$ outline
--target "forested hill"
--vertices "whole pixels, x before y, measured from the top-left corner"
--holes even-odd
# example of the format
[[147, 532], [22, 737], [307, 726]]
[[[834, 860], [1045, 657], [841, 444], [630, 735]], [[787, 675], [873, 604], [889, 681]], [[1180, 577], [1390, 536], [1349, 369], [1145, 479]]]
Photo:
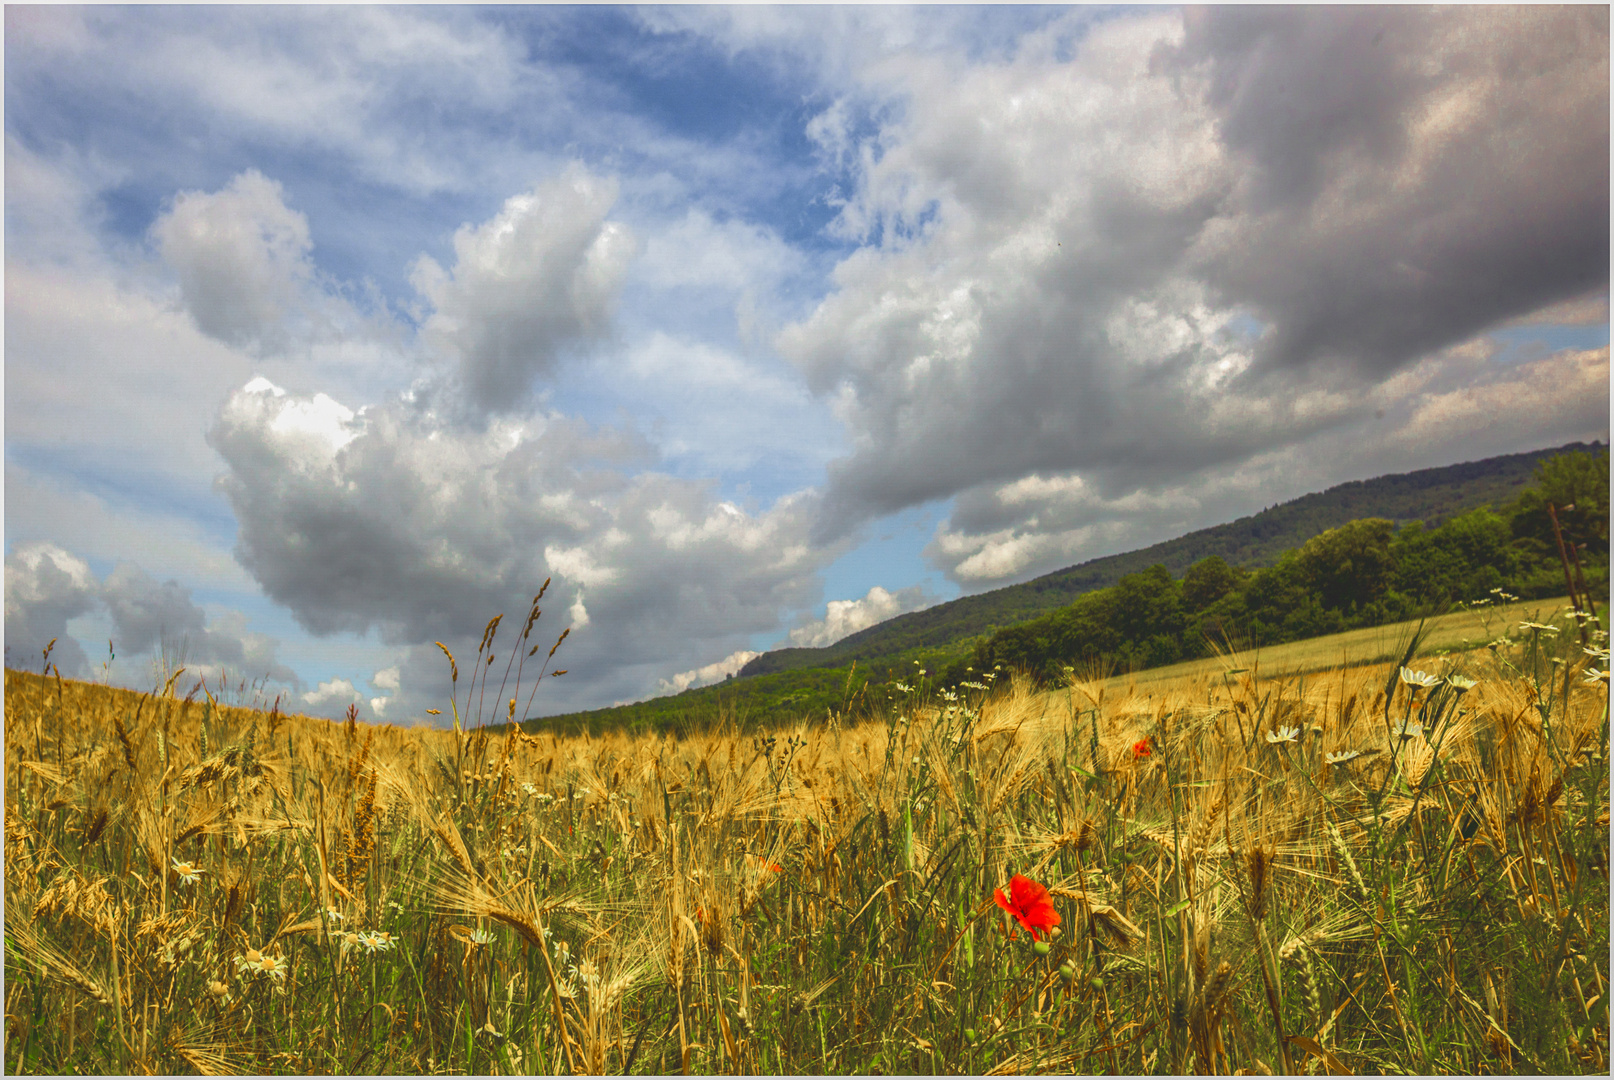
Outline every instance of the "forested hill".
[[1555, 455], [1577, 451], [1604, 452], [1604, 443], [1573, 443], [1565, 446], [1350, 482], [1287, 502], [1227, 524], [1207, 528], [1136, 551], [1095, 559], [1019, 584], [966, 597], [888, 620], [821, 649], [789, 648], [768, 652], [748, 663], [739, 674], [751, 676], [804, 668], [840, 666], [854, 660], [871, 660], [918, 648], [943, 646], [1019, 623], [1067, 606], [1083, 594], [1117, 584], [1123, 576], [1160, 564], [1178, 577], [1197, 561], [1215, 554], [1234, 567], [1270, 566], [1281, 554], [1327, 530], [1364, 518], [1386, 518], [1399, 525], [1416, 519], [1431, 527], [1477, 506], [1506, 504], [1530, 486], [1537, 462]]

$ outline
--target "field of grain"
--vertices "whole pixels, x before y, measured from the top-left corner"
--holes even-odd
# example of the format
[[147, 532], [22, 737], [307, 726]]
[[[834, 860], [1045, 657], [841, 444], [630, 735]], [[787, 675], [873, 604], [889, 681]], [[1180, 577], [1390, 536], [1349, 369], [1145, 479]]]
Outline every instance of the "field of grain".
[[463, 733], [343, 724], [231, 707], [179, 678], [145, 695], [7, 671], [5, 743], [5, 1064], [10, 1073], [1369, 1073], [1608, 1072], [1608, 699], [1606, 634], [1583, 649], [1572, 618], [1553, 626], [1503, 625], [1493, 650], [1327, 670], [1289, 681], [1208, 672], [1137, 688], [1088, 682], [1034, 695], [1007, 678], [934, 694], [917, 673], [896, 711], [769, 732], [563, 738], [475, 729], [489, 692], [463, 677], [443, 713], [469, 719]]
[[1420, 622], [1393, 623], [1256, 649], [1224, 650], [1217, 656], [1108, 677], [1106, 685], [1115, 688], [1170, 684], [1201, 677], [1217, 680], [1229, 670], [1248, 669], [1260, 679], [1284, 679], [1376, 663], [1386, 663], [1401, 656], [1413, 632], [1419, 634], [1419, 655], [1437, 657], [1477, 650], [1507, 637], [1524, 622], [1551, 623], [1563, 618], [1572, 610], [1568, 597], [1522, 601], [1504, 595], [1493, 599], [1458, 605], [1456, 609]]

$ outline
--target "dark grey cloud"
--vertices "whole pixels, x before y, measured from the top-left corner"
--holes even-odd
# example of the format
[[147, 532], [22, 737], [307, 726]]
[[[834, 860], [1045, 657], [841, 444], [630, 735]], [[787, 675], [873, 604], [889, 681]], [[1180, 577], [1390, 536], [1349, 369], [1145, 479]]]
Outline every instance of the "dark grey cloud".
[[[1003, 62], [964, 66], [934, 55], [886, 58], [868, 78], [898, 102], [863, 142], [827, 123], [817, 129], [838, 158], [863, 162], [840, 226], [871, 241], [836, 267], [833, 289], [810, 316], [784, 329], [776, 344], [847, 423], [853, 451], [833, 463], [818, 537], [831, 538], [873, 517], [949, 495], [958, 500], [929, 554], [959, 582], [980, 585], [1055, 567], [1204, 513], [1193, 488], [1247, 490], [1239, 475], [1272, 454], [1334, 446], [1323, 482], [1349, 478], [1368, 447], [1396, 439], [1377, 418], [1424, 416], [1443, 378], [1522, 386], [1540, 374], [1447, 354], [1490, 329], [1608, 286], [1608, 26], [1606, 9], [1334, 9], [1261, 7], [1144, 13], [1091, 27], [1067, 59], [1035, 34]], [[1550, 419], [1541, 416], [1522, 447], [1546, 444]], [[1566, 395], [1585, 380], [1566, 375], [1560, 409], [1579, 417]], [[1582, 360], [1560, 356], [1548, 369], [1582, 373]]]
[[1222, 142], [1243, 171], [1229, 224], [1203, 251], [1202, 271], [1224, 302], [1247, 304], [1273, 328], [1256, 356], [1261, 367], [1348, 362], [1372, 378], [1515, 316], [1607, 283], [1609, 259], [1609, 13], [1607, 7], [1365, 7], [1213, 8], [1186, 12], [1183, 45], [1157, 54], [1159, 69], [1203, 76]]

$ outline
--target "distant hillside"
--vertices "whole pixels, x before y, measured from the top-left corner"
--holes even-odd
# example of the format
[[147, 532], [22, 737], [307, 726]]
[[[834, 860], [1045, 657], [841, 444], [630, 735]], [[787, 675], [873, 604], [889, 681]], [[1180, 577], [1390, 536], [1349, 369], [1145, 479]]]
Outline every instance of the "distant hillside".
[[805, 668], [838, 667], [855, 660], [872, 661], [921, 650], [956, 649], [961, 642], [1063, 608], [1083, 594], [1116, 584], [1123, 576], [1161, 563], [1177, 577], [1198, 560], [1217, 554], [1231, 565], [1252, 568], [1270, 565], [1284, 551], [1298, 547], [1321, 532], [1361, 518], [1382, 517], [1401, 524], [1418, 519], [1431, 526], [1481, 505], [1501, 506], [1529, 487], [1538, 461], [1561, 453], [1606, 450], [1602, 443], [1572, 445], [1351, 482], [1299, 498], [1227, 524], [1207, 528], [1136, 551], [1095, 559], [1019, 584], [966, 597], [888, 620], [821, 649], [789, 648], [768, 652], [746, 664], [739, 675], [753, 676]]

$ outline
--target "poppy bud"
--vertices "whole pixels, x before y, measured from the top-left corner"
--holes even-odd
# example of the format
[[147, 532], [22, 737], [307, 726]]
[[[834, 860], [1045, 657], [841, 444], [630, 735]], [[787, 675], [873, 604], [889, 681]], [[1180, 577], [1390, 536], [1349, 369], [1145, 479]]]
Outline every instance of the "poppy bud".
[[1076, 974], [1075, 966], [1068, 962], [1061, 966], [1059, 970], [1060, 975], [1066, 982], [1070, 982], [1074, 981]]
[[1033, 946], [1033, 950], [1038, 956], [1047, 956], [1051, 950], [1050, 943], [1043, 941], [1036, 941]]
[[1090, 980], [1090, 987], [1096, 991], [1102, 991], [1104, 988], [1104, 978], [1096, 976]]
[[976, 1031], [972, 1028], [966, 1028], [963, 1033], [965, 1040], [970, 1042], [974, 1042], [976, 1038]]

